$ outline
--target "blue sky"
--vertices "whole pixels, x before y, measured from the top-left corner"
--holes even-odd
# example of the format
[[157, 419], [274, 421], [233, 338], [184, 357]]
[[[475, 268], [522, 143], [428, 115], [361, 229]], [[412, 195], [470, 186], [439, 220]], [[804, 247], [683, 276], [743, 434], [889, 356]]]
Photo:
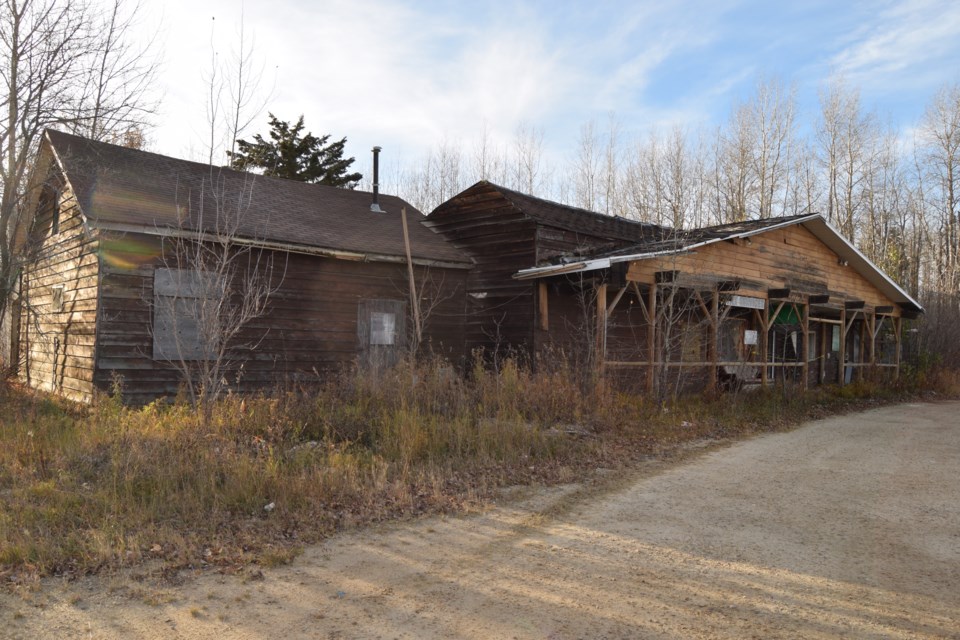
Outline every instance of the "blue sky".
[[[311, 131], [349, 137], [348, 152], [366, 163], [370, 146], [382, 145], [386, 157], [414, 160], [441, 141], [471, 145], [485, 124], [493, 141], [508, 145], [520, 123], [543, 129], [548, 156], [557, 162], [573, 152], [582, 125], [593, 119], [602, 127], [613, 113], [626, 137], [677, 124], [693, 129], [721, 124], [736, 101], [749, 97], [759, 78], [775, 76], [796, 88], [801, 124], [816, 119], [818, 90], [832, 77], [842, 76], [861, 90], [863, 103], [896, 126], [908, 129], [916, 123], [937, 87], [960, 80], [960, 2], [945, 0], [854, 2], [688, 1], [666, 2], [393, 2], [382, 0], [247, 0], [244, 6], [246, 28], [256, 41], [255, 55], [264, 68], [263, 89], [274, 88], [262, 116], [248, 133], [265, 132], [266, 109], [287, 120], [303, 114]], [[152, 150], [181, 157], [199, 157], [205, 129], [203, 69], [209, 65], [211, 42], [221, 57], [229, 56], [239, 25], [240, 4], [234, 0], [169, 0], [150, 8], [142, 26], [159, 33], [161, 110], [150, 138]]]

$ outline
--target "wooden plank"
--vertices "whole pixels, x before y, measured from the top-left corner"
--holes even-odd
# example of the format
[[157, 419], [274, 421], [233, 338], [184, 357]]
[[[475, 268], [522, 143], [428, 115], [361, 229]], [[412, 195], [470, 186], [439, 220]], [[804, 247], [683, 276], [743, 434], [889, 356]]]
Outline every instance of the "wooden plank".
[[618, 291], [615, 295], [614, 299], [610, 303], [606, 311], [607, 319], [612, 315], [624, 294], [626, 292], [629, 285], [625, 283]]
[[595, 318], [596, 326], [596, 358], [595, 360], [598, 373], [603, 374], [603, 363], [606, 357], [607, 311], [607, 283], [602, 283], [596, 287], [596, 314]]
[[711, 298], [711, 303], [709, 315], [710, 319], [709, 339], [708, 348], [708, 356], [711, 363], [708, 382], [711, 393], [716, 391], [718, 382], [718, 360], [719, 356], [718, 349], [720, 323], [719, 310], [719, 286]]
[[543, 331], [549, 331], [549, 315], [548, 292], [548, 284], [544, 281], [540, 281], [538, 284], [538, 292], [540, 329]]
[[842, 330], [841, 331], [839, 347], [839, 353], [838, 357], [839, 361], [839, 386], [845, 386], [845, 381], [846, 335], [848, 326], [847, 321], [846, 308], [845, 306], [840, 309], [841, 316], [840, 321]]
[[657, 307], [657, 283], [649, 285], [647, 308], [649, 320], [647, 327], [647, 345], [649, 356], [650, 364], [647, 369], [647, 378], [646, 382], [647, 392], [651, 394], [655, 392], [655, 371], [656, 367], [655, 362], [658, 358], [657, 342], [658, 338], [656, 329], [658, 312]]
[[805, 304], [801, 306], [801, 326], [802, 338], [801, 342], [802, 360], [803, 364], [801, 374], [802, 378], [801, 387], [804, 391], [808, 388], [809, 362], [809, 304]]

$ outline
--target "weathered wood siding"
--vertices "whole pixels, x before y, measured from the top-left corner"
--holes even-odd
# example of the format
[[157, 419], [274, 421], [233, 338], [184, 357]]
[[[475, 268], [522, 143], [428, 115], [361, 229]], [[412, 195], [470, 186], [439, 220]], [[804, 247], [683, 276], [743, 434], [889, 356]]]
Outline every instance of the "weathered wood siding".
[[[96, 237], [85, 230], [75, 199], [69, 189], [52, 181], [49, 186], [59, 189], [59, 230], [52, 234], [52, 208], [40, 207], [31, 236], [32, 258], [25, 267], [22, 278], [22, 293], [25, 301], [21, 314], [20, 330], [21, 378], [32, 387], [58, 393], [79, 401], [89, 401], [93, 396], [94, 362], [94, 349], [96, 333], [98, 265]], [[59, 309], [54, 307], [55, 295], [60, 301]]]
[[474, 259], [475, 265], [468, 279], [466, 342], [468, 351], [479, 347], [489, 351], [506, 348], [524, 353], [555, 346], [568, 350], [577, 346], [582, 327], [576, 309], [558, 310], [567, 316], [562, 322], [569, 334], [550, 336], [538, 329], [541, 323], [536, 282], [515, 280], [512, 276], [520, 270], [552, 260], [558, 256], [622, 246], [625, 242], [577, 232], [539, 222], [526, 215], [491, 186], [468, 195], [461, 195], [444, 204], [428, 218], [430, 226], [441, 233]]
[[473, 258], [476, 262], [467, 279], [467, 314], [465, 330], [465, 344], [468, 352], [478, 348], [490, 350], [507, 347], [527, 351], [532, 345], [535, 316], [535, 283], [518, 281], [511, 278], [514, 273], [535, 263], [536, 256], [535, 243], [538, 225], [494, 191], [473, 196], [456, 198], [443, 210], [429, 216], [430, 225]]
[[741, 281], [741, 290], [748, 294], [765, 294], [769, 288], [788, 288], [795, 292], [814, 294], [829, 294], [835, 300], [863, 300], [870, 307], [893, 305], [891, 301], [851, 267], [839, 264], [838, 256], [799, 224], [753, 236], [749, 242], [720, 242], [697, 249], [691, 254], [633, 262], [628, 272], [628, 279], [651, 284], [657, 271], [676, 270], [689, 275]]
[[[246, 347], [234, 351], [235, 360], [243, 369], [233, 372], [239, 388], [245, 390], [299, 380], [314, 380], [354, 361], [360, 350], [358, 338], [358, 306], [362, 300], [408, 300], [408, 278], [405, 264], [341, 260], [298, 254], [272, 254], [275, 292], [270, 298], [267, 314], [246, 324], [238, 342]], [[181, 380], [169, 363], [154, 359], [151, 329], [154, 269], [162, 264], [160, 239], [150, 236], [130, 234], [105, 240], [101, 315], [96, 384], [106, 388], [115, 374], [123, 377], [126, 397], [135, 402], [175, 392]], [[417, 280], [431, 310], [426, 319], [425, 339], [431, 349], [455, 361], [463, 357], [463, 333], [465, 270], [417, 267]]]
[[[545, 304], [538, 304], [536, 335], [537, 355], [560, 352], [566, 355], [573, 364], [591, 367], [596, 348], [596, 287], [594, 278], [573, 274], [560, 276], [544, 280], [546, 299]], [[607, 322], [606, 349], [607, 360], [642, 360], [646, 358], [646, 321], [640, 306], [633, 291], [628, 289], [610, 315]], [[608, 286], [607, 293], [608, 305], [612, 303], [618, 290]]]

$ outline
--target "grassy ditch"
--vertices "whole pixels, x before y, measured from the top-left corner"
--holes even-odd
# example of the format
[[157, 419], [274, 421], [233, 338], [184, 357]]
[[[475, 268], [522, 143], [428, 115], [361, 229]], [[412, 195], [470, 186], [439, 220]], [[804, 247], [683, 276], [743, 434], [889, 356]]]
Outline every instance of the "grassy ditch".
[[642, 398], [599, 387], [583, 390], [564, 366], [538, 374], [509, 362], [496, 373], [478, 367], [467, 379], [456, 376], [440, 363], [401, 366], [379, 376], [350, 374], [317, 388], [243, 398], [229, 397], [217, 404], [207, 425], [185, 402], [158, 403], [139, 408], [124, 407], [115, 396], [84, 408], [9, 384], [0, 384], [0, 576], [10, 585], [49, 575], [79, 575], [156, 560], [163, 570], [208, 567], [234, 572], [253, 562], [268, 565], [288, 562], [300, 547], [342, 528], [429, 512], [460, 511], [490, 500], [497, 488], [510, 484], [567, 482], [585, 478], [597, 467], [618, 468], [700, 437], [730, 437], [783, 428], [803, 420], [911, 395], [918, 384], [954, 395], [960, 387], [957, 376], [918, 379], [894, 389], [865, 384], [801, 393], [784, 388], [712, 399], [686, 398], [663, 409]]

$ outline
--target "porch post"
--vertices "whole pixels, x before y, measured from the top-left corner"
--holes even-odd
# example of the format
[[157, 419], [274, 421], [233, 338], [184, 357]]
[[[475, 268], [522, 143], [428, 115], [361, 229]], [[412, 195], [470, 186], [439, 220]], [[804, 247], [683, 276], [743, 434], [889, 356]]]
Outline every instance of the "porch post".
[[[826, 366], [826, 355], [828, 352], [827, 345], [828, 335], [828, 327], [832, 333], [832, 328], [825, 323], [821, 322], [818, 323], [820, 336], [818, 351], [818, 360], [819, 370], [818, 385], [823, 384], [825, 378]], [[832, 334], [829, 338], [832, 339]]]
[[760, 338], [761, 360], [762, 367], [761, 372], [761, 386], [766, 387], [768, 380], [768, 374], [767, 370], [768, 358], [767, 352], [768, 350], [769, 338], [768, 334], [769, 330], [769, 299], [765, 297], [764, 301], [760, 325], [762, 330]]
[[902, 339], [902, 316], [897, 316], [894, 320], [896, 345], [895, 364], [895, 379], [899, 379], [901, 361]]
[[711, 364], [708, 382], [711, 393], [716, 391], [718, 376], [718, 345], [719, 323], [719, 287], [715, 286], [712, 293], [712, 299], [710, 307], [710, 321], [711, 327], [709, 345], [709, 357]]
[[598, 374], [602, 375], [604, 371], [604, 364], [606, 352], [607, 308], [607, 284], [604, 283], [597, 286], [596, 293], [597, 297], [596, 302], [596, 357], [595, 361]]
[[845, 347], [847, 330], [846, 317], [846, 307], [845, 305], [841, 307], [840, 314], [840, 337], [838, 357], [839, 359], [839, 385], [842, 386], [845, 384]]
[[549, 332], [549, 317], [548, 294], [548, 286], [546, 282], [541, 280], [538, 286], [539, 320], [540, 329], [545, 332]]
[[802, 378], [801, 385], [801, 389], [808, 390], [808, 382], [809, 364], [808, 360], [809, 350], [809, 296], [805, 296], [801, 314], [801, 364], [802, 362], [801, 371]]
[[656, 329], [657, 315], [657, 285], [654, 281], [650, 286], [648, 293], [648, 330], [647, 334], [648, 340], [648, 356], [647, 379], [646, 384], [648, 393], [653, 394], [655, 390], [655, 382], [657, 354], [656, 342], [658, 338]]

